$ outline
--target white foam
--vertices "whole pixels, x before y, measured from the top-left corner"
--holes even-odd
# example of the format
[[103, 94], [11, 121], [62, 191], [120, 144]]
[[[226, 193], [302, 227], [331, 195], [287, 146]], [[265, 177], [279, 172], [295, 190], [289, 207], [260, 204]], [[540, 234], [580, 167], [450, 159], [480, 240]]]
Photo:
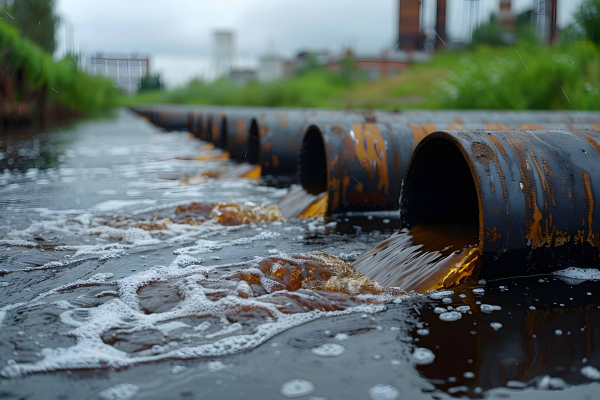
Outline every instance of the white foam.
[[306, 380], [300, 379], [294, 379], [294, 380], [284, 383], [281, 390], [281, 394], [285, 397], [290, 398], [296, 398], [308, 395], [314, 391], [315, 385], [311, 382]]
[[[14, 304], [0, 309], [0, 317], [16, 308], [26, 310], [29, 305], [37, 304], [47, 296], [80, 287], [112, 285], [117, 286], [118, 297], [91, 308], [65, 310], [60, 316], [60, 321], [72, 328], [67, 334], [75, 339], [75, 345], [63, 348], [43, 348], [40, 352], [41, 359], [31, 363], [16, 363], [0, 369], [0, 376], [14, 377], [29, 373], [76, 369], [119, 368], [135, 364], [176, 358], [181, 359], [225, 356], [254, 348], [283, 331], [318, 318], [357, 313], [375, 313], [385, 310], [385, 305], [380, 303], [389, 299], [372, 297], [347, 309], [334, 311], [308, 310], [304, 312], [287, 314], [280, 311], [279, 306], [271, 301], [272, 296], [299, 297], [313, 298], [312, 292], [304, 290], [289, 292], [284, 290], [265, 295], [244, 298], [245, 290], [237, 290], [241, 285], [230, 286], [229, 294], [216, 300], [207, 295], [215, 291], [202, 286], [211, 271], [237, 266], [232, 264], [212, 267], [199, 266], [201, 261], [189, 255], [178, 255], [169, 266], [156, 266], [118, 280], [112, 281], [112, 274], [96, 274], [87, 279], [78, 280], [43, 293], [35, 297], [31, 302]], [[107, 344], [102, 339], [104, 333], [116, 331], [126, 335], [151, 330], [167, 333], [175, 331], [191, 333], [180, 334], [181, 340], [158, 344], [150, 349], [129, 353]], [[148, 314], [140, 308], [138, 292], [141, 287], [151, 284], [177, 280], [177, 288], [181, 301], [173, 308], [165, 312]], [[271, 318], [247, 322], [246, 327], [240, 323], [225, 323], [227, 317], [248, 309], [264, 310]], [[195, 320], [207, 317], [217, 318], [221, 323], [205, 324], [194, 327], [182, 322], [181, 318], [191, 318]], [[184, 340], [200, 338], [200, 342], [196, 344]]]
[[400, 390], [396, 387], [392, 385], [383, 384], [379, 384], [369, 389], [369, 397], [373, 400], [397, 400], [400, 396]]
[[128, 207], [136, 205], [146, 204], [150, 205], [152, 204], [156, 204], [156, 200], [109, 200], [100, 203], [94, 206], [93, 209], [100, 212], [105, 212], [119, 210]]
[[435, 360], [435, 356], [433, 352], [429, 349], [425, 348], [416, 347], [413, 351], [411, 358], [413, 362], [418, 365], [424, 365], [431, 364]]
[[498, 331], [501, 327], [502, 329], [502, 324], [497, 322], [493, 322], [489, 324], [491, 325], [490, 326], [496, 331]]
[[580, 371], [582, 375], [591, 380], [600, 380], [600, 371], [596, 368], [592, 366], [586, 366], [580, 369]]
[[573, 279], [582, 280], [600, 280], [600, 270], [592, 268], [587, 269], [583, 268], [578, 268], [573, 267], [554, 272], [553, 274], [559, 276]]
[[433, 299], [439, 300], [443, 298], [448, 296], [452, 296], [454, 293], [454, 291], [450, 290], [447, 290], [443, 291], [432, 291], [428, 293], [429, 297]]
[[225, 370], [227, 367], [225, 364], [220, 361], [216, 360], [218, 361], [212, 361], [208, 363], [208, 367], [209, 371], [214, 372]]
[[440, 320], [448, 322], [456, 321], [462, 318], [462, 314], [460, 312], [452, 311], [448, 311], [450, 312], [441, 313], [439, 316]]
[[490, 314], [494, 311], [500, 311], [502, 308], [499, 306], [495, 305], [481, 304], [480, 308], [481, 312], [488, 314]]
[[334, 340], [343, 341], [344, 341], [349, 339], [349, 335], [344, 333], [339, 333], [334, 336]]
[[341, 345], [334, 343], [326, 343], [312, 349], [312, 353], [318, 356], [323, 357], [334, 357], [339, 356], [344, 353], [345, 347]]

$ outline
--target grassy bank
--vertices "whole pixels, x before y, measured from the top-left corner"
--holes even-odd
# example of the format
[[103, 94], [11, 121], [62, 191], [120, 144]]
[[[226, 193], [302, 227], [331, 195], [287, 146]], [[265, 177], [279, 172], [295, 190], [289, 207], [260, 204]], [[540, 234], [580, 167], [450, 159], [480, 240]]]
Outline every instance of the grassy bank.
[[565, 109], [600, 110], [600, 52], [594, 44], [583, 41], [576, 42], [568, 47], [542, 47], [530, 44], [524, 44], [513, 47], [481, 47], [465, 51], [448, 51], [437, 53], [429, 63], [412, 65], [408, 70], [397, 76], [373, 81], [359, 80], [349, 81], [332, 72], [319, 70], [279, 82], [259, 83], [255, 82], [244, 86], [238, 86], [226, 80], [209, 83], [193, 82], [188, 86], [170, 91], [144, 92], [132, 98], [125, 99], [127, 104], [153, 103], [246, 105], [345, 108], [413, 109], [417, 108], [440, 109]]
[[11, 72], [15, 94], [15, 101], [28, 101], [27, 95], [33, 92], [43, 95], [44, 103], [48, 106], [55, 105], [65, 109], [82, 112], [92, 112], [118, 103], [120, 95], [109, 80], [91, 76], [80, 70], [72, 60], [67, 58], [55, 63], [51, 56], [33, 42], [20, 36], [17, 30], [3, 21], [0, 21], [0, 57], [3, 63], [2, 68], [4, 73]]

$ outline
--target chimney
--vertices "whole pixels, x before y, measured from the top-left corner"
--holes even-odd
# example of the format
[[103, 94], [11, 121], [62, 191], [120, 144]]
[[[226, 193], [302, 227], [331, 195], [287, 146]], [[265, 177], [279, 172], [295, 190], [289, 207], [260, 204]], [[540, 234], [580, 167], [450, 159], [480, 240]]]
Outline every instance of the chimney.
[[511, 0], [500, 0], [499, 23], [506, 30], [511, 32], [514, 28], [515, 22], [515, 18], [511, 11]]
[[436, 39], [436, 48], [440, 49], [444, 47], [447, 42], [446, 31], [446, 6], [447, 0], [437, 0], [436, 15], [436, 26], [435, 28], [437, 36]]
[[399, 27], [398, 46], [401, 50], [410, 51], [421, 49], [423, 40], [420, 31], [420, 0], [399, 0]]

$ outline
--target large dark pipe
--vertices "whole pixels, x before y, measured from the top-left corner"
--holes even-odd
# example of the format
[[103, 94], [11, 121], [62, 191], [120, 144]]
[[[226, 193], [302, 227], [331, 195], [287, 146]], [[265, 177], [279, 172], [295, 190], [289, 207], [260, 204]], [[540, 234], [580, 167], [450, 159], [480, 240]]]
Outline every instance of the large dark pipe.
[[228, 112], [226, 112], [222, 126], [224, 142], [224, 149], [229, 152], [231, 159], [239, 161], [246, 161], [248, 152], [248, 141], [250, 129], [255, 114], [256, 113], [248, 110]]
[[193, 134], [196, 138], [200, 139], [202, 129], [203, 125], [203, 121], [202, 114], [197, 111], [191, 111], [187, 113], [186, 121], [186, 125], [189, 132]]
[[303, 139], [299, 162], [299, 180], [304, 189], [311, 194], [328, 193], [327, 215], [353, 211], [371, 211], [394, 210], [399, 208], [401, 182], [413, 148], [414, 136], [412, 130], [407, 125], [401, 126], [389, 123], [380, 123], [364, 122], [364, 118], [360, 120], [356, 117], [348, 117], [332, 122], [320, 121], [309, 126]]
[[478, 240], [481, 263], [480, 276], [485, 279], [549, 272], [571, 266], [598, 265], [600, 240], [600, 207], [598, 201], [600, 194], [600, 132], [593, 130], [517, 130], [487, 131], [481, 130], [439, 131], [426, 136], [416, 148], [408, 167], [404, 182], [401, 204], [401, 216], [404, 227], [427, 226], [430, 231], [451, 232], [475, 236]]
[[266, 110], [261, 112], [251, 122], [248, 136], [247, 157], [247, 162], [260, 165], [262, 169], [262, 176], [269, 176], [286, 177], [293, 181], [297, 178], [298, 159], [303, 138], [307, 128], [312, 120], [325, 118], [329, 120], [333, 118], [342, 119], [350, 115], [363, 121], [365, 117], [362, 112], [315, 110]]
[[[413, 150], [424, 137], [442, 127], [450, 129], [543, 129], [549, 127], [566, 129], [572, 125], [563, 123], [538, 124], [519, 122], [524, 120], [519, 115], [485, 114], [486, 120], [482, 121], [482, 113], [461, 115], [465, 120], [450, 112], [433, 113], [426, 118], [427, 114], [419, 112], [397, 115], [378, 113], [375, 116], [377, 123], [366, 123], [362, 120], [351, 120], [340, 118], [334, 121], [324, 122], [319, 119], [309, 125], [302, 142], [299, 163], [299, 179], [305, 190], [313, 194], [324, 192], [329, 193], [327, 215], [358, 211], [389, 211], [399, 209], [400, 190], [405, 172]], [[560, 115], [551, 116], [547, 113], [537, 117], [548, 120], [560, 120]], [[576, 124], [583, 127], [594, 127], [595, 124]]]

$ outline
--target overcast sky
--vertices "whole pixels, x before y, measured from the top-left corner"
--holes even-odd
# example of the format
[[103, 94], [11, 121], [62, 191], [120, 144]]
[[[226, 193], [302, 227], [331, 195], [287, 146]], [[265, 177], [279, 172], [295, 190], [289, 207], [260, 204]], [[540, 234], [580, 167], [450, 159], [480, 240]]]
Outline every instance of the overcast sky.
[[[376, 54], [395, 43], [397, 28], [398, 0], [58, 0], [58, 11], [66, 25], [73, 26], [76, 43], [85, 55], [101, 52], [108, 53], [135, 53], [151, 55], [151, 72], [160, 72], [169, 87], [182, 85], [195, 76], [210, 76], [212, 71], [213, 33], [215, 29], [233, 29], [236, 35], [237, 61], [241, 66], [255, 65], [261, 54], [273, 51], [285, 56], [291, 56], [301, 49], [327, 49], [338, 52], [344, 47], [352, 46], [359, 54]], [[448, 12], [449, 36], [465, 35], [466, 24], [464, 18], [463, 0], [448, 0]], [[569, 23], [573, 13], [583, 0], [558, 0], [559, 28]], [[481, 0], [480, 15], [485, 16], [498, 10], [499, 0]], [[513, 0], [513, 8], [518, 12], [530, 9], [534, 0]], [[426, 12], [433, 16], [435, 0], [425, 0]], [[63, 50], [65, 36], [64, 27], [59, 30], [60, 54]]]

